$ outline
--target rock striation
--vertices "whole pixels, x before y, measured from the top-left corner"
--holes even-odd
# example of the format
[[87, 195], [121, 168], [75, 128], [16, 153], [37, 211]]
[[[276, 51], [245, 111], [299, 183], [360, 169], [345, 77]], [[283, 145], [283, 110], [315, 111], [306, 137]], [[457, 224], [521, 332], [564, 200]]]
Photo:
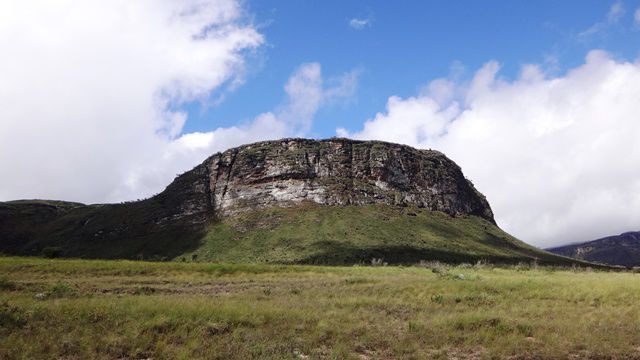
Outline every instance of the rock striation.
[[214, 154], [192, 170], [176, 178], [158, 198], [162, 198], [170, 194], [175, 205], [173, 217], [191, 216], [202, 220], [209, 217], [222, 218], [239, 214], [246, 211], [277, 206], [286, 207], [307, 201], [325, 205], [355, 205], [382, 204], [402, 206], [415, 206], [454, 215], [476, 215], [494, 223], [493, 214], [487, 201], [464, 176], [460, 168], [443, 154], [433, 150], [419, 150], [408, 146], [377, 141], [359, 141], [335, 138], [325, 140], [291, 139], [253, 143]]

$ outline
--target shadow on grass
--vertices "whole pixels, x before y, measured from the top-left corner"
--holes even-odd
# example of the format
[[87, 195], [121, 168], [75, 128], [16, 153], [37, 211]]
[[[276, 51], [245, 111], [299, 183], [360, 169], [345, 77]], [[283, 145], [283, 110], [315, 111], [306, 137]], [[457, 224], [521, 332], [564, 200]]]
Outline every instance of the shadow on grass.
[[[347, 265], [354, 264], [370, 264], [372, 259], [380, 259], [391, 265], [409, 265], [418, 263], [422, 261], [438, 261], [448, 263], [474, 263], [478, 261], [484, 261], [495, 264], [516, 264], [522, 262], [531, 262], [535, 260], [542, 265], [547, 264], [558, 265], [559, 260], [556, 256], [547, 260], [524, 255], [518, 256], [474, 255], [431, 249], [427, 249], [404, 245], [394, 246], [356, 247], [339, 241], [322, 241], [315, 244], [319, 251], [318, 253], [307, 257], [297, 262], [299, 264]], [[567, 260], [567, 264], [572, 262]]]

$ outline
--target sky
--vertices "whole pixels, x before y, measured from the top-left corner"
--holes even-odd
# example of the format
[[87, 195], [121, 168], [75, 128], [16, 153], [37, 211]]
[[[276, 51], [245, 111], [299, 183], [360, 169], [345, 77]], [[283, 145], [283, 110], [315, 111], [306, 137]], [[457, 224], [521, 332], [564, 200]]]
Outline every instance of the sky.
[[589, 240], [640, 228], [640, 117], [640, 0], [610, 1], [383, 1], [143, 0], [1, 0], [0, 13], [0, 201], [28, 198], [60, 199], [90, 203], [115, 202], [145, 198], [161, 191], [175, 176], [194, 167], [211, 154], [249, 142], [286, 137], [378, 139], [440, 150], [459, 164], [465, 174], [490, 201], [500, 227], [530, 244], [544, 247]]

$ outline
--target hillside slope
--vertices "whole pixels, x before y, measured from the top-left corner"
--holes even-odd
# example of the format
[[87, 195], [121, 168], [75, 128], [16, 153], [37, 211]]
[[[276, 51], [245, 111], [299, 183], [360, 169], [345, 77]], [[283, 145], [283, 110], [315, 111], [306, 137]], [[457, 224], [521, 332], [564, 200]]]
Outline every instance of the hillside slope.
[[627, 232], [619, 235], [607, 237], [582, 243], [569, 245], [548, 249], [548, 251], [561, 255], [583, 260], [613, 265], [618, 265], [628, 267], [640, 266], [640, 232]]
[[325, 206], [309, 203], [290, 208], [274, 208], [251, 211], [211, 225], [198, 248], [184, 255], [187, 260], [195, 254], [198, 260], [221, 262], [257, 263], [272, 262], [279, 263], [338, 264], [370, 263], [373, 258], [394, 264], [409, 264], [427, 260], [435, 260], [454, 263], [484, 261], [500, 263], [530, 262], [534, 260], [548, 264], [569, 264], [573, 261], [534, 248], [512, 237], [487, 220], [471, 215], [453, 217], [445, 213], [412, 207], [400, 207], [381, 204], [356, 206]]
[[421, 260], [470, 261], [481, 259], [503, 262], [514, 262], [535, 259], [548, 263], [566, 264], [571, 261], [531, 247], [511, 237], [496, 226], [490, 206], [484, 196], [475, 189], [455, 163], [439, 152], [377, 141], [285, 139], [246, 145], [213, 155], [192, 170], [180, 175], [161, 193], [147, 200], [118, 204], [86, 205], [66, 202], [33, 200], [0, 203], [0, 252], [19, 255], [56, 255], [68, 257], [99, 258], [188, 259], [229, 262], [332, 263], [338, 264], [366, 262], [375, 257], [391, 263], [409, 263]]

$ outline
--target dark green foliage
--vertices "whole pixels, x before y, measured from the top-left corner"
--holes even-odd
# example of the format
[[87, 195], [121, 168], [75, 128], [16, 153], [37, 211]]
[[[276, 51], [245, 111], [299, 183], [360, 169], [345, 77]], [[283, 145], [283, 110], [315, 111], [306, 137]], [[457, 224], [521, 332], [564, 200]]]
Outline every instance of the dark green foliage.
[[[347, 206], [324, 206], [308, 203], [292, 208], [274, 208], [252, 211], [214, 222], [207, 227], [191, 225], [187, 219], [170, 224], [155, 225], [154, 220], [162, 212], [161, 199], [153, 198], [148, 200], [129, 204], [84, 206], [76, 204], [54, 205], [44, 202], [0, 203], [0, 215], [8, 215], [0, 218], [0, 248], [10, 253], [50, 257], [119, 258], [158, 261], [181, 260], [241, 263], [362, 264], [397, 264], [412, 264], [430, 260], [453, 263], [485, 261], [497, 263], [530, 263], [537, 258], [541, 264], [570, 264], [572, 260], [544, 252], [518, 241], [487, 220], [474, 216], [453, 217], [446, 214], [413, 207], [400, 207], [387, 205]], [[29, 225], [34, 217], [41, 218], [41, 225], [36, 227]]]
[[48, 246], [44, 247], [41, 253], [42, 256], [46, 258], [57, 258], [61, 256], [62, 252], [62, 248], [55, 246]]
[[157, 219], [167, 216], [166, 209], [172, 207], [161, 196], [141, 201], [122, 204], [96, 205], [42, 201], [38, 200], [0, 203], [0, 251], [10, 254], [50, 257], [110, 258], [147, 259], [172, 259], [195, 246], [202, 235], [202, 227], [193, 226], [189, 217], [165, 224], [157, 223]]
[[59, 282], [53, 285], [48, 293], [49, 297], [54, 298], [72, 297], [76, 295], [76, 290], [70, 285], [66, 283], [62, 282]]

